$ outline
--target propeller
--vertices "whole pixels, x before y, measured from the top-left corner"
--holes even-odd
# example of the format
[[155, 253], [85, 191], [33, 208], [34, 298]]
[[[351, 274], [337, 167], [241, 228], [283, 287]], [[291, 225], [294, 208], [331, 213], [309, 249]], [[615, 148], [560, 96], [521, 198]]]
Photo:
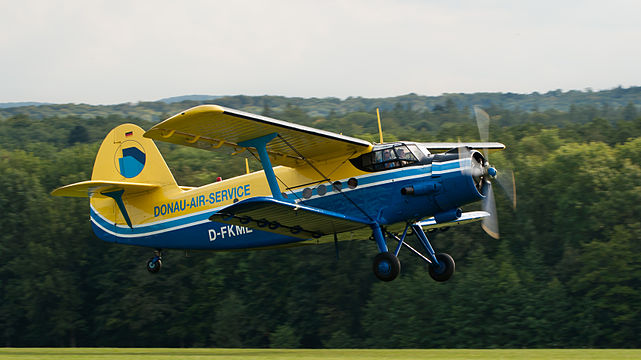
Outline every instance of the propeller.
[[[513, 208], [516, 208], [516, 198], [514, 174], [512, 170], [503, 170], [499, 173], [495, 168], [490, 165], [488, 155], [488, 148], [483, 148], [483, 154], [485, 161], [482, 165], [482, 170], [478, 180], [483, 182], [482, 190], [485, 197], [482, 203], [482, 209], [491, 215], [483, 219], [482, 224], [482, 228], [487, 234], [496, 239], [499, 239], [499, 232], [497, 215], [494, 194], [491, 180], [495, 180], [504, 191], [512, 204]], [[478, 106], [474, 106], [474, 111], [481, 142], [488, 142], [489, 138], [489, 129], [490, 117], [485, 111]], [[475, 176], [475, 170], [472, 166], [472, 175]]]
[[502, 169], [500, 173], [497, 173], [496, 180], [510, 201], [513, 209], [516, 209], [516, 192], [515, 179], [513, 171], [508, 169]]
[[491, 182], [487, 182], [486, 187], [486, 196], [483, 200], [482, 205], [483, 211], [489, 212], [490, 216], [483, 218], [481, 226], [484, 231], [489, 235], [495, 239], [499, 238], [498, 218], [497, 216], [494, 195]]

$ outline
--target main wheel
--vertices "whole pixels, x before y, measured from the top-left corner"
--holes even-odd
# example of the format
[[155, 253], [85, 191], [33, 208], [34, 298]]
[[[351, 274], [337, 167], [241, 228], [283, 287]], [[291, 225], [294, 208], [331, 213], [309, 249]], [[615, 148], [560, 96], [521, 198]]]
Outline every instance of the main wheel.
[[400, 272], [400, 262], [398, 258], [393, 254], [389, 252], [382, 252], [377, 255], [374, 259], [373, 264], [373, 269], [375, 276], [379, 279], [383, 281], [391, 281], [395, 279]]
[[162, 264], [161, 259], [158, 257], [153, 257], [149, 259], [148, 260], [146, 266], [147, 270], [151, 273], [156, 273], [160, 271]]
[[449, 280], [453, 274], [455, 270], [455, 263], [453, 258], [449, 254], [443, 253], [439, 253], [435, 255], [440, 265], [429, 264], [429, 274], [435, 281], [442, 282]]

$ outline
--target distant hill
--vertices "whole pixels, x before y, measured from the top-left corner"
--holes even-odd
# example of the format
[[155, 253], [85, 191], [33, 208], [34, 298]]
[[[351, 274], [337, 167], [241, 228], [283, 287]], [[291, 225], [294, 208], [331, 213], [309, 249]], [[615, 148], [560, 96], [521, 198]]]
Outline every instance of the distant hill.
[[37, 102], [7, 102], [5, 103], [0, 103], [0, 109], [7, 108], [19, 107], [28, 106], [34, 106], [47, 105], [51, 103]]
[[573, 106], [583, 106], [619, 108], [631, 104], [641, 107], [641, 86], [626, 88], [618, 87], [613, 89], [597, 91], [588, 90], [584, 91], [573, 90], [565, 92], [557, 90], [540, 93], [536, 92], [529, 94], [503, 93], [454, 93], [437, 96], [425, 96], [412, 93], [395, 97], [377, 98], [350, 97], [343, 99], [330, 97], [324, 98], [309, 98], [274, 96], [247, 96], [243, 95], [227, 96], [191, 95], [167, 98], [152, 102], [129, 103], [112, 105], [62, 104], [50, 104], [34, 103], [38, 105], [4, 107], [0, 109], [0, 119], [23, 114], [33, 118], [37, 118], [77, 116], [85, 118], [106, 117], [115, 115], [157, 122], [188, 108], [206, 103], [215, 104], [260, 114], [269, 114], [275, 116], [291, 107], [297, 107], [312, 118], [325, 117], [331, 114], [341, 115], [357, 111], [371, 112], [377, 107], [384, 111], [402, 108], [417, 111], [438, 111], [448, 106], [454, 106], [460, 109], [469, 109], [476, 104], [486, 108], [497, 106], [508, 110], [535, 111], [543, 111], [552, 110], [567, 111]]
[[164, 98], [156, 101], [167, 103], [173, 103], [187, 101], [205, 101], [214, 100], [222, 97], [223, 96], [203, 95], [185, 95], [183, 96], [179, 96]]

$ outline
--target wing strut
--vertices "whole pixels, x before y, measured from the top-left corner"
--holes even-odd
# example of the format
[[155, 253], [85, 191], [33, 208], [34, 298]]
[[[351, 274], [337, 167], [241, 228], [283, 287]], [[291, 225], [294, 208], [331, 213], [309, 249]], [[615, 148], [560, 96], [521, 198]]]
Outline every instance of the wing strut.
[[[317, 168], [303, 155], [296, 149], [286, 140], [282, 136], [278, 135], [281, 140], [293, 151], [299, 156], [314, 170], [322, 177], [322, 181], [326, 181], [331, 182], [330, 178], [326, 176]], [[372, 222], [375, 221], [361, 208], [339, 188], [338, 192], [351, 203]]]
[[286, 200], [282, 195], [266, 149], [266, 145], [278, 135], [277, 133], [273, 133], [259, 137], [237, 143], [239, 146], [246, 147], [254, 147], [257, 151], [270, 188], [273, 198], [280, 200]]

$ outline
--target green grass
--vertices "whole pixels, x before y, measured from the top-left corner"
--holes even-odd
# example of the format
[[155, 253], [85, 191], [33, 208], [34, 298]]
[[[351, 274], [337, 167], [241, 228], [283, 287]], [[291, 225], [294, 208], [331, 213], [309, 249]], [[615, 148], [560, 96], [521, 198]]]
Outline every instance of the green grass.
[[300, 350], [266, 349], [164, 349], [152, 348], [148, 349], [134, 348], [0, 348], [0, 360], [10, 359], [29, 360], [34, 359], [105, 360], [144, 359], [165, 360], [174, 359], [189, 360], [212, 359], [220, 360], [233, 359], [310, 359], [328, 360], [349, 359], [392, 359], [396, 360], [413, 359], [528, 359], [613, 359], [621, 360], [628, 359], [641, 359], [641, 350], [583, 349], [547, 349], [525, 350], [520, 349], [506, 350], [464, 350], [460, 349], [450, 350], [379, 350], [375, 349], [367, 350], [356, 349], [342, 350], [337, 349], [329, 350]]

